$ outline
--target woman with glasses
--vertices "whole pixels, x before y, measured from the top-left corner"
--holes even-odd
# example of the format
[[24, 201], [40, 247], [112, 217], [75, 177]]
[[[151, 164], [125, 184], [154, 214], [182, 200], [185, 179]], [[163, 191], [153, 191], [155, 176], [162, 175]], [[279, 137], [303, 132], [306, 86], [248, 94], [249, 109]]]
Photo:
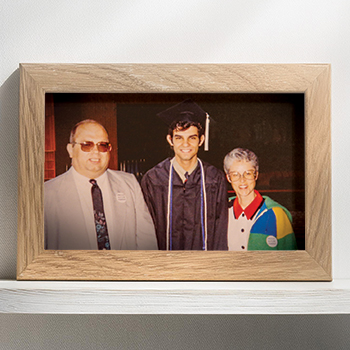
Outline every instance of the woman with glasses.
[[295, 237], [292, 226], [292, 217], [288, 210], [267, 196], [262, 196], [255, 188], [259, 173], [258, 157], [251, 150], [240, 148], [236, 148], [226, 155], [224, 161], [224, 168], [227, 179], [231, 184], [236, 196], [229, 203], [228, 244], [229, 250], [239, 251], [256, 250], [293, 250], [297, 249]]

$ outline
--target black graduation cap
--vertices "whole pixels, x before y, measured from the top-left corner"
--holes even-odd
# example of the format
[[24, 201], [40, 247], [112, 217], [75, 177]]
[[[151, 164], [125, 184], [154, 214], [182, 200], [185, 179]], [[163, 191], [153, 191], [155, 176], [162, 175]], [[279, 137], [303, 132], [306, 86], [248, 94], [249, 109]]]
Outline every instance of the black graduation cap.
[[204, 111], [201, 107], [190, 99], [187, 99], [178, 104], [175, 105], [157, 114], [158, 117], [160, 118], [169, 126], [174, 122], [184, 121], [195, 122], [200, 123], [205, 130], [205, 140], [204, 149], [206, 152], [209, 148], [209, 126], [210, 118], [208, 113]]

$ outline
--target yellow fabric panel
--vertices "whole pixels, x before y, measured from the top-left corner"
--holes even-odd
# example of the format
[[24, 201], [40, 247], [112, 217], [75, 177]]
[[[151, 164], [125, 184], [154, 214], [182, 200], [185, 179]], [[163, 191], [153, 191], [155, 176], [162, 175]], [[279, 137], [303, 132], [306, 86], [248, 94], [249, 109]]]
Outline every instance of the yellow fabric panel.
[[293, 233], [293, 229], [291, 223], [283, 209], [279, 207], [274, 207], [273, 210], [276, 216], [276, 217], [277, 239], [281, 239], [289, 234]]

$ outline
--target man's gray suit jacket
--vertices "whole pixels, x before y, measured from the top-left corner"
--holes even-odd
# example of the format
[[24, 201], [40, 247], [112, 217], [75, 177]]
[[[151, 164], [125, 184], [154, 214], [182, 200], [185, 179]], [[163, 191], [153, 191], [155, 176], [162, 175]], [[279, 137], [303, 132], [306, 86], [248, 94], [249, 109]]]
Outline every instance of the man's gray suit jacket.
[[[45, 248], [57, 250], [88, 250], [97, 249], [97, 237], [94, 241], [89, 240], [84, 217], [77, 189], [74, 180], [72, 167], [67, 172], [51, 180], [47, 181], [44, 185], [44, 206]], [[154, 250], [158, 249], [153, 222], [146, 205], [139, 185], [134, 175], [119, 171], [108, 170], [107, 174], [112, 194], [114, 216], [112, 219], [116, 221], [116, 226], [118, 230], [116, 237], [111, 245], [111, 249], [126, 250]]]

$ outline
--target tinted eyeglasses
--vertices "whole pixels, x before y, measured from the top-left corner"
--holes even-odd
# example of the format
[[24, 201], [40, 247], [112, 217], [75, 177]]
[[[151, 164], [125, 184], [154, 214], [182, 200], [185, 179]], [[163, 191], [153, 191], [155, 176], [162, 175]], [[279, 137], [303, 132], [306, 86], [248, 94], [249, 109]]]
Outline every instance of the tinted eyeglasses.
[[107, 142], [99, 142], [95, 144], [94, 142], [90, 141], [84, 141], [86, 142], [79, 143], [75, 142], [71, 142], [71, 144], [77, 144], [81, 146], [81, 150], [84, 152], [89, 152], [93, 150], [96, 144], [97, 147], [97, 150], [102, 153], [111, 151], [111, 144]]

